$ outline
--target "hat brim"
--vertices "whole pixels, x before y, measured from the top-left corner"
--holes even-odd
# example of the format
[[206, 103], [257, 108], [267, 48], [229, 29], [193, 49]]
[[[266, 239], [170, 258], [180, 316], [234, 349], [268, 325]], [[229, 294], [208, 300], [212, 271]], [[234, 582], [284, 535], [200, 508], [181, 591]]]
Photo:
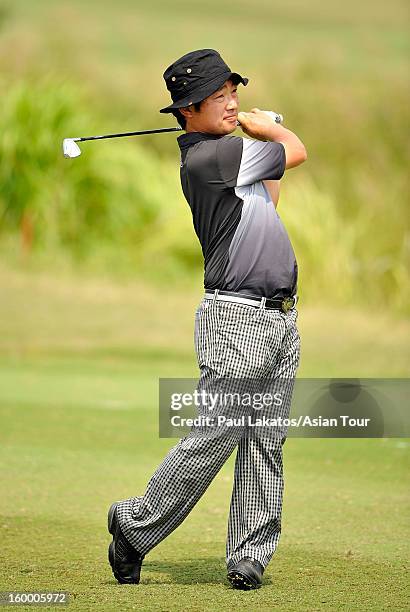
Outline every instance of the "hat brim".
[[177, 101], [166, 107], [160, 109], [159, 113], [171, 113], [175, 110], [201, 101], [219, 90], [227, 80], [232, 79], [237, 84], [242, 83], [245, 87], [250, 79], [243, 77], [237, 73], [228, 71], [212, 79], [196, 90], [191, 94], [182, 99]]

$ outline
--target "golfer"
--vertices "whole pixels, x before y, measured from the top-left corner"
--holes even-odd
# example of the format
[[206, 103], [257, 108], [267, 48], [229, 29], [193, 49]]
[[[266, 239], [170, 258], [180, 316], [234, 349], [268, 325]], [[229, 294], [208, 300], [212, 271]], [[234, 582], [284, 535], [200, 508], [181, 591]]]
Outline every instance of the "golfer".
[[[180, 174], [183, 193], [191, 209], [194, 227], [202, 247], [205, 272], [205, 294], [195, 314], [195, 345], [200, 373], [199, 388], [209, 390], [217, 382], [255, 379], [294, 380], [300, 359], [300, 339], [296, 324], [298, 314], [296, 309], [298, 269], [293, 249], [277, 211], [280, 180], [286, 169], [300, 165], [308, 158], [304, 145], [294, 133], [274, 121], [271, 115], [256, 108], [248, 112], [239, 112], [238, 84], [247, 85], [248, 79], [232, 71], [216, 50], [204, 49], [188, 53], [169, 66], [163, 75], [173, 103], [159, 111], [173, 114], [186, 132], [177, 138], [180, 149]], [[287, 436], [244, 436], [244, 427], [208, 427], [205, 432], [196, 427], [172, 448], [150, 480], [144, 494], [111, 504], [108, 514], [108, 528], [113, 537], [109, 550], [109, 559], [115, 578], [121, 583], [138, 583], [144, 556], [182, 523], [233, 451], [237, 448], [233, 487], [227, 532], [226, 551], [227, 577], [234, 588], [246, 590], [260, 588], [264, 570], [274, 554], [280, 539], [283, 489], [282, 448]], [[239, 120], [241, 129], [248, 137], [233, 136]], [[223, 417], [227, 409], [222, 404], [216, 413]], [[284, 399], [288, 411], [291, 400], [290, 391]], [[202, 406], [198, 411], [203, 415], [210, 407]], [[210, 516], [208, 526], [215, 520]]]

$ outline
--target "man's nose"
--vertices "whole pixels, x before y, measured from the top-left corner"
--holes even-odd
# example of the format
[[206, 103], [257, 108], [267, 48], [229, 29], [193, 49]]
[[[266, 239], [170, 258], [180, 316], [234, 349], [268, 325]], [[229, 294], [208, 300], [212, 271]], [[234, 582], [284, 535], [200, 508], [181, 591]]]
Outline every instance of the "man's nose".
[[237, 100], [233, 97], [231, 97], [227, 105], [227, 109], [237, 109], [238, 107]]

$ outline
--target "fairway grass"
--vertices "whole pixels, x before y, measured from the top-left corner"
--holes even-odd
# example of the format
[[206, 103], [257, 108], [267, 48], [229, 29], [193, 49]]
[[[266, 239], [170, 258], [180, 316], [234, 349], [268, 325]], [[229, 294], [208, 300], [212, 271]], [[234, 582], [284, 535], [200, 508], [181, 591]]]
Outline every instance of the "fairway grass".
[[[1, 541], [0, 590], [67, 590], [71, 594], [70, 610], [222, 611], [241, 610], [406, 610], [406, 562], [409, 553], [408, 504], [409, 442], [403, 439], [287, 439], [284, 449], [285, 489], [282, 536], [279, 547], [265, 573], [263, 589], [253, 592], [235, 592], [226, 580], [224, 553], [234, 460], [233, 454], [184, 523], [145, 557], [140, 585], [117, 585], [106, 558], [110, 538], [106, 528], [106, 513], [111, 502], [142, 493], [151, 475], [175, 440], [157, 438], [158, 376], [197, 376], [192, 339], [193, 311], [201, 293], [192, 289], [183, 300], [179, 292], [169, 292], [166, 305], [155, 300], [156, 288], [136, 285], [121, 286], [104, 281], [26, 275], [2, 271], [0, 277], [3, 300], [0, 305]], [[304, 376], [406, 376], [408, 322], [359, 311], [305, 311], [301, 303], [299, 310], [304, 362], [301, 367]]]

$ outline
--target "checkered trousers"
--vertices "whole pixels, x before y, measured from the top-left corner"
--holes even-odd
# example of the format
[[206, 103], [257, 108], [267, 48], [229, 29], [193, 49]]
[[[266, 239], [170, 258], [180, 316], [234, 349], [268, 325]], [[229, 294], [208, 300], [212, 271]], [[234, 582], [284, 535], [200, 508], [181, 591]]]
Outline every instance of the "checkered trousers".
[[[245, 427], [219, 427], [208, 430], [195, 427], [170, 450], [151, 478], [143, 495], [118, 502], [118, 516], [123, 533], [140, 553], [146, 554], [182, 523], [236, 447], [237, 449], [226, 545], [226, 563], [237, 562], [245, 556], [253, 557], [266, 567], [276, 549], [280, 537], [283, 490], [282, 448], [287, 436], [252, 436]], [[219, 381], [261, 379], [287, 379], [294, 380], [300, 359], [300, 339], [296, 324], [298, 315], [296, 307], [287, 313], [235, 303], [203, 299], [195, 314], [195, 345], [200, 373], [198, 389], [213, 389]], [[289, 414], [293, 385], [288, 385], [284, 403]], [[217, 407], [218, 414], [224, 414], [224, 405]], [[199, 414], [204, 413], [205, 407], [199, 407]]]

